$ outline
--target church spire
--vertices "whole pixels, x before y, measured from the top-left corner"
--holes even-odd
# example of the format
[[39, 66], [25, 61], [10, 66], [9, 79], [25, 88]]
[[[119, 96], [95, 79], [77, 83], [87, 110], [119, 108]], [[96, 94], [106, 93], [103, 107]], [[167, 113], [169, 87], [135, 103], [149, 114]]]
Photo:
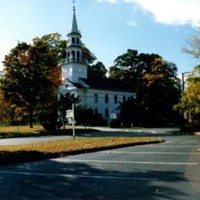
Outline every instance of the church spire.
[[67, 35], [68, 39], [67, 41], [66, 56], [64, 64], [63, 62], [62, 71], [62, 79], [65, 80], [70, 80], [70, 81], [78, 83], [79, 82], [79, 78], [87, 78], [87, 66], [83, 53], [83, 45], [81, 41], [81, 34], [78, 29], [78, 27], [76, 17], [75, 0], [73, 0], [73, 14], [71, 28]]
[[73, 15], [71, 28], [70, 32], [73, 33], [79, 33], [77, 22], [76, 17], [75, 1], [76, 0], [73, 0]]
[[73, 10], [75, 13], [75, 0], [73, 0]]

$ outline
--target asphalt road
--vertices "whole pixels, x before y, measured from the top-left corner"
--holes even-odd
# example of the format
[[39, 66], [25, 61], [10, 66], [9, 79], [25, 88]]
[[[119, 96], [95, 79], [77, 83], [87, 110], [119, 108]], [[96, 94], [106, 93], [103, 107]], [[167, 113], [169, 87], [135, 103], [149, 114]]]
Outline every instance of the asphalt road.
[[0, 199], [7, 200], [13, 199], [18, 200], [31, 200], [50, 199], [58, 200], [62, 199], [89, 200], [103, 200], [107, 199], [124, 200], [128, 199], [133, 200], [200, 200], [200, 137], [196, 136], [174, 136], [163, 136], [166, 141], [165, 143], [137, 146], [116, 149], [60, 158], [3, 167], [0, 168]]
[[[159, 135], [163, 136], [166, 134], [168, 135], [170, 132], [179, 131], [179, 128], [155, 128], [149, 129], [145, 128], [137, 129], [129, 129], [125, 130], [121, 129], [113, 129], [109, 128], [95, 127], [94, 130], [94, 132], [89, 131], [88, 133], [76, 133], [76, 137], [107, 137], [130, 136], [159, 136]], [[61, 135], [55, 136], [57, 135], [48, 136], [50, 135], [45, 136], [35, 137], [28, 137], [12, 138], [0, 139], [0, 145], [16, 145], [25, 144], [42, 142], [54, 140], [64, 139], [69, 138], [73, 138], [72, 133], [65, 136], [66, 135]]]

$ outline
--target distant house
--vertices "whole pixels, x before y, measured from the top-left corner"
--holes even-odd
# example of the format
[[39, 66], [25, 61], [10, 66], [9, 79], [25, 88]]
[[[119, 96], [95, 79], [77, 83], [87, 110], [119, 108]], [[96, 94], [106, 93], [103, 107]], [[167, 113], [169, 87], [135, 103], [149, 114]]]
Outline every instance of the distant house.
[[93, 78], [88, 78], [88, 72], [87, 65], [83, 57], [83, 54], [81, 38], [82, 37], [78, 27], [76, 17], [75, 6], [73, 10], [73, 15], [71, 28], [67, 36], [68, 38], [68, 42], [66, 50], [66, 57], [64, 62], [62, 66], [62, 78], [63, 82], [59, 89], [59, 94], [74, 93], [80, 97], [80, 104], [87, 109], [93, 109], [93, 111], [102, 115], [104, 119], [109, 120], [112, 118], [116, 117], [118, 112], [119, 112], [118, 108], [121, 102], [123, 102], [129, 98], [136, 98], [136, 93], [130, 90], [126, 84], [123, 81], [114, 79], [106, 78], [97, 79]]

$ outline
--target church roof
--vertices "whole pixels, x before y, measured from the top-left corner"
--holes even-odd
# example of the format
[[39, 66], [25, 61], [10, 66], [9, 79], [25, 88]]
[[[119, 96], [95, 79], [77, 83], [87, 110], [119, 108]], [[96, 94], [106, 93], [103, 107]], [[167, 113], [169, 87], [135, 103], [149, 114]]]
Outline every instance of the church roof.
[[132, 92], [134, 91], [126, 84], [122, 80], [118, 79], [104, 78], [91, 78], [87, 79], [81, 78], [81, 82], [82, 80], [85, 84], [89, 86], [89, 88], [102, 90], [115, 91]]

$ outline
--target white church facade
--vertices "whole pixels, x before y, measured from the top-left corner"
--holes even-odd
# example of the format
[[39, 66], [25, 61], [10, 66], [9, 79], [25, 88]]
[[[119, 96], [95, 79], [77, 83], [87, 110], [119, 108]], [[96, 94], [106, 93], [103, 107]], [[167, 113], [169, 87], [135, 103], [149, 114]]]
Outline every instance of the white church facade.
[[86, 109], [91, 109], [95, 112], [101, 114], [105, 120], [109, 120], [116, 117], [119, 112], [118, 108], [121, 102], [123, 102], [129, 98], [136, 98], [136, 93], [130, 90], [127, 86], [123, 81], [107, 78], [96, 79], [94, 78], [88, 78], [88, 72], [87, 65], [84, 59], [81, 38], [81, 34], [78, 28], [76, 16], [75, 7], [73, 9], [73, 15], [71, 28], [67, 36], [68, 40], [66, 51], [66, 57], [62, 65], [62, 84], [59, 88], [58, 94], [73, 93], [79, 97], [80, 101], [80, 105]]

